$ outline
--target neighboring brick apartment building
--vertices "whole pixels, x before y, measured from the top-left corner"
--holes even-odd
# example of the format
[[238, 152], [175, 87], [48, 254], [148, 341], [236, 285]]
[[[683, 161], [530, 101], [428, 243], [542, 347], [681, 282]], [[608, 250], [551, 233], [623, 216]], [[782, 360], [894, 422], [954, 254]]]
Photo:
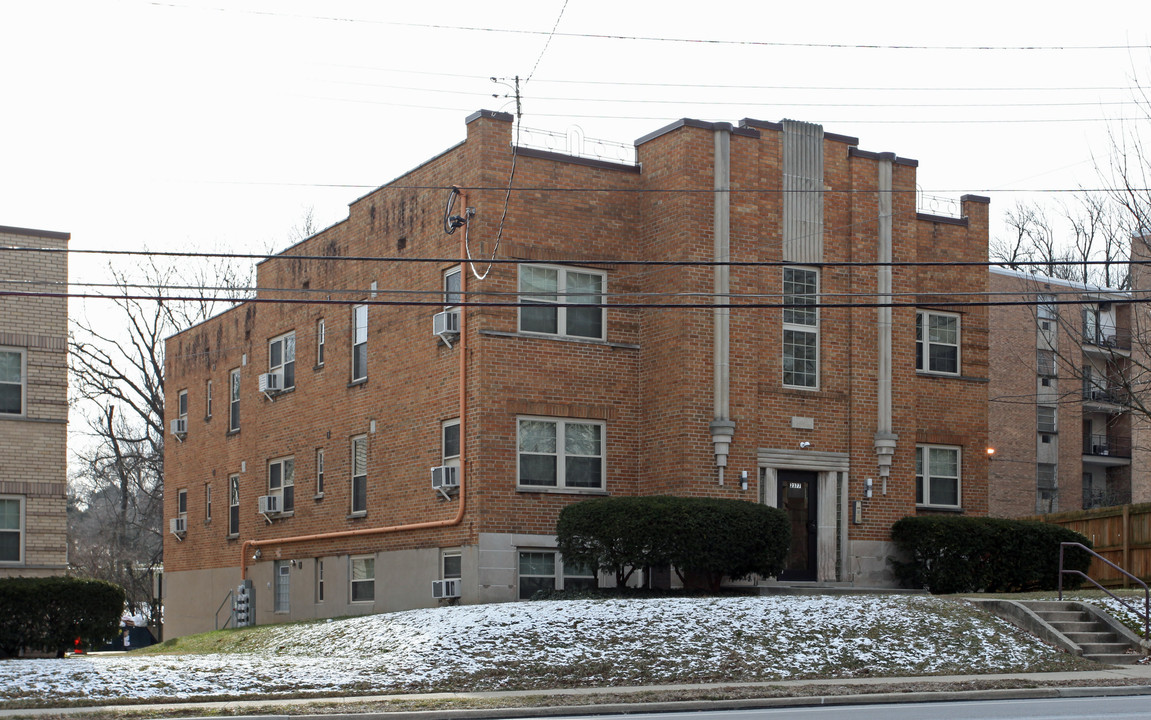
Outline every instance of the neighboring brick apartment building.
[[[1145, 399], [1131, 399], [1131, 392], [1142, 395], [1146, 385], [1148, 336], [1138, 328], [1139, 306], [1131, 303], [1132, 293], [1001, 268], [991, 268], [988, 287], [997, 299], [1011, 303], [990, 308], [990, 350], [992, 373], [989, 388], [989, 437], [994, 450], [989, 469], [990, 513], [999, 516], [1011, 517], [1151, 501], [1151, 473], [1147, 430], [1136, 407], [1147, 407]], [[1133, 263], [1131, 276], [1136, 289], [1145, 287], [1146, 269]], [[1132, 239], [1132, 258], [1147, 255], [1141, 238]]]
[[[465, 603], [514, 600], [543, 587], [574, 587], [595, 582], [589, 569], [568, 565], [555, 553], [554, 526], [560, 508], [591, 496], [656, 494], [714, 496], [787, 506], [796, 534], [786, 580], [889, 585], [890, 524], [917, 512], [987, 513], [987, 311], [959, 304], [987, 290], [983, 267], [886, 265], [887, 261], [986, 261], [988, 200], [965, 196], [962, 219], [916, 213], [916, 161], [857, 149], [858, 141], [805, 123], [679, 121], [636, 141], [637, 164], [613, 163], [523, 148], [515, 159], [515, 187], [496, 246], [513, 154], [512, 116], [482, 110], [468, 118], [466, 140], [351, 204], [349, 217], [258, 266], [259, 297], [167, 340], [166, 407], [181, 436], [166, 443], [165, 633], [174, 636], [213, 628], [217, 609], [246, 572], [253, 588], [257, 623], [434, 606], [433, 582], [449, 579]], [[452, 185], [471, 189], [454, 204], [456, 234], [445, 233], [445, 208]], [[460, 265], [466, 237], [482, 279]], [[458, 490], [432, 489], [432, 477], [458, 479]], [[434, 306], [393, 305], [414, 299]]]
[[[0, 293], [0, 577], [62, 574], [67, 568], [67, 514], [66, 437], [68, 408], [67, 391], [67, 297], [28, 297]], [[67, 280], [67, 255], [68, 233], [0, 226], [0, 291], [40, 291], [65, 288]], [[48, 248], [50, 253], [14, 248]], [[28, 281], [43, 283], [29, 286]]]

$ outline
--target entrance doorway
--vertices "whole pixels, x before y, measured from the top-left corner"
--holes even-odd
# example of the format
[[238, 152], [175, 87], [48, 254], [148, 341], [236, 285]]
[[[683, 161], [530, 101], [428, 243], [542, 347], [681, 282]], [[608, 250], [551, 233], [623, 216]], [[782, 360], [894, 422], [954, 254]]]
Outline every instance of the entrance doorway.
[[817, 472], [780, 470], [777, 474], [777, 493], [778, 507], [786, 512], [792, 532], [791, 544], [784, 570], [777, 578], [782, 581], [817, 581]]

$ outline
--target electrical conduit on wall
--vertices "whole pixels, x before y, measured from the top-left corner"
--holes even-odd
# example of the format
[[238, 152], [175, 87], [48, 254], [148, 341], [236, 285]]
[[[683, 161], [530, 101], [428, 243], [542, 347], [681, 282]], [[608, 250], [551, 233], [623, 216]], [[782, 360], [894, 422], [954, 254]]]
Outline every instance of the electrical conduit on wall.
[[[246, 540], [241, 548], [241, 580], [245, 580], [250, 551], [263, 547], [313, 541], [320, 541], [450, 527], [461, 523], [465, 514], [466, 500], [466, 382], [467, 326], [466, 306], [461, 304], [459, 308], [460, 314], [460, 338], [457, 346], [459, 354], [459, 451], [460, 471], [458, 497], [459, 503], [455, 516], [449, 519], [370, 528], [259, 540]], [[467, 298], [467, 259], [466, 234], [461, 234], [461, 261], [463, 265], [460, 283], [461, 302]], [[465, 194], [462, 199], [466, 208], [467, 199]]]

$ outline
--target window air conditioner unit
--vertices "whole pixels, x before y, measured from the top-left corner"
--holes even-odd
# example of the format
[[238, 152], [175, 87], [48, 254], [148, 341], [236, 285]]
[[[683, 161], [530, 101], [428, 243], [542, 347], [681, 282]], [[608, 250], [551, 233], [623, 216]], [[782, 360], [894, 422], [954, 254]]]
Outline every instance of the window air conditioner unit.
[[444, 580], [433, 581], [432, 586], [433, 597], [439, 599], [460, 597], [460, 579], [448, 579]]
[[458, 308], [437, 313], [433, 317], [433, 334], [442, 338], [446, 335], [458, 335], [460, 332], [460, 317]]
[[171, 431], [173, 435], [179, 436], [183, 436], [187, 434], [187, 417], [182, 417], [171, 420]]
[[182, 534], [186, 533], [187, 527], [187, 520], [183, 517], [170, 518], [170, 532], [176, 534]]
[[281, 374], [276, 372], [262, 373], [258, 377], [258, 390], [262, 393], [273, 393], [283, 390], [283, 379]]
[[459, 467], [446, 465], [431, 467], [432, 488], [436, 490], [455, 488], [459, 488]]
[[258, 510], [260, 514], [275, 514], [280, 512], [280, 497], [275, 495], [258, 496]]

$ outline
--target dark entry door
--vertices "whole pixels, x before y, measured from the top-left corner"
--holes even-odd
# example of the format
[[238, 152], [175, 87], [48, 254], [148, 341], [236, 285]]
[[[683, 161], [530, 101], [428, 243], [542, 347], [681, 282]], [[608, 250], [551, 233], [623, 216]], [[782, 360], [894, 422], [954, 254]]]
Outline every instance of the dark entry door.
[[809, 471], [784, 471], [779, 472], [777, 476], [778, 485], [777, 490], [778, 506], [787, 513], [792, 531], [791, 545], [784, 571], [779, 576], [779, 580], [804, 581], [816, 581], [817, 574], [817, 473]]

